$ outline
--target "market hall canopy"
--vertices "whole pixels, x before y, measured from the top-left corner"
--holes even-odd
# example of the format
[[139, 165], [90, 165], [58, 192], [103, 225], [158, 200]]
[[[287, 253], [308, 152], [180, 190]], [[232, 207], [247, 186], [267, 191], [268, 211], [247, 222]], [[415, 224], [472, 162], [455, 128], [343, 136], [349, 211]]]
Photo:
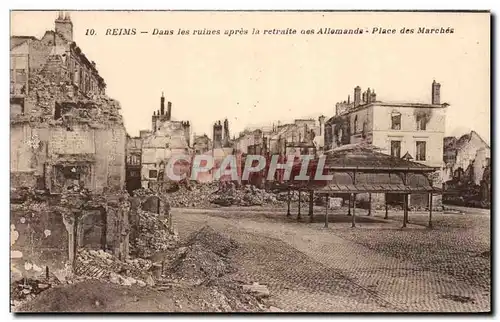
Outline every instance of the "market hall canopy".
[[[405, 227], [408, 220], [408, 195], [414, 193], [424, 193], [429, 195], [429, 227], [432, 227], [432, 193], [441, 193], [441, 189], [433, 186], [430, 175], [438, 169], [401, 158], [395, 157], [378, 152], [375, 147], [364, 145], [347, 145], [335, 150], [329, 151], [325, 154], [323, 170], [323, 175], [331, 175], [332, 179], [320, 181], [313, 179], [321, 159], [317, 158], [310, 162], [308, 169], [309, 181], [301, 181], [296, 178], [300, 173], [302, 164], [296, 163], [292, 169], [291, 180], [287, 182], [288, 188], [287, 216], [290, 216], [290, 190], [299, 190], [299, 204], [297, 217], [300, 221], [301, 191], [308, 191], [310, 195], [309, 200], [309, 213], [312, 223], [313, 219], [313, 197], [315, 193], [325, 195], [326, 200], [325, 227], [328, 227], [328, 200], [331, 195], [349, 194], [349, 214], [351, 214], [351, 204], [352, 206], [352, 227], [355, 227], [355, 208], [356, 193], [370, 193], [370, 206], [369, 215], [371, 211], [371, 193], [398, 193], [404, 195], [403, 212], [403, 227]], [[384, 219], [388, 219], [387, 199], [386, 202], [386, 210]]]
[[319, 161], [318, 157], [310, 162], [308, 173], [310, 177], [309, 181], [293, 180], [300, 172], [301, 164], [296, 164], [293, 169], [289, 185], [290, 189], [309, 190], [322, 194], [349, 193], [363, 193], [367, 192], [378, 193], [440, 193], [441, 189], [433, 186], [429, 176], [436, 168], [378, 152], [376, 148], [370, 145], [348, 145], [332, 150], [325, 154], [325, 158], [323, 174], [333, 176], [332, 180], [324, 181], [313, 180]]

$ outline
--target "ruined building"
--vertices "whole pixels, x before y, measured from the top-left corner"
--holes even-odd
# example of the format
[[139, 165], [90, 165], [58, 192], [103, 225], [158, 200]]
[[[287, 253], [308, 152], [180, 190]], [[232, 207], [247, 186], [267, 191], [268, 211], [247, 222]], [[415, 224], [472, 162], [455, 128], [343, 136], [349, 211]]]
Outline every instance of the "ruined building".
[[11, 228], [11, 274], [17, 278], [50, 272], [64, 275], [72, 272], [78, 246], [111, 251], [120, 258], [128, 257], [128, 224], [129, 208], [128, 195], [124, 192], [126, 135], [119, 103], [105, 95], [106, 82], [99, 74], [95, 63], [88, 58], [73, 40], [73, 25], [69, 14], [60, 13], [55, 22], [55, 30], [46, 32], [41, 39], [28, 36], [11, 36], [10, 122]]
[[140, 132], [141, 148], [141, 171], [140, 178], [142, 187], [147, 188], [156, 189], [159, 183], [166, 181], [165, 168], [172, 156], [179, 155], [191, 155], [190, 138], [191, 134], [189, 121], [176, 121], [172, 119], [172, 103], [168, 102], [165, 110], [165, 98], [163, 92], [160, 101], [160, 109], [153, 112], [152, 119], [152, 127], [150, 131], [145, 130]]
[[320, 115], [317, 123], [315, 119], [295, 119], [293, 123], [287, 124], [274, 124], [271, 126], [263, 126], [252, 128], [248, 128], [241, 132], [233, 141], [235, 149], [244, 154], [298, 154], [314, 154], [317, 149], [323, 146], [324, 125], [325, 117]]
[[126, 190], [132, 195], [134, 190], [141, 188], [141, 170], [142, 148], [142, 139], [139, 137], [131, 137], [127, 135], [126, 160]]
[[444, 138], [444, 155], [443, 159], [445, 164], [443, 168], [443, 181], [447, 181], [458, 176], [460, 171], [470, 173], [470, 182], [479, 185], [483, 177], [484, 170], [490, 162], [491, 156], [490, 146], [474, 131], [470, 131], [472, 132], [465, 134], [458, 138], [452, 136]]
[[10, 152], [11, 166], [11, 187], [30, 187], [38, 189], [46, 189], [52, 193], [60, 193], [71, 187], [84, 188], [100, 194], [104, 189], [119, 190], [125, 186], [125, 156], [126, 134], [118, 102], [105, 95], [106, 84], [96, 68], [96, 64], [88, 58], [73, 40], [73, 25], [70, 16], [60, 13], [55, 22], [55, 30], [46, 32], [42, 38], [19, 36], [11, 36], [11, 142]]
[[230, 137], [229, 124], [228, 120], [226, 118], [223, 123], [222, 125], [220, 121], [215, 122], [213, 126], [213, 147], [214, 149], [219, 148], [228, 148], [232, 146], [232, 142]]
[[212, 149], [212, 140], [205, 134], [201, 135], [194, 135], [193, 138], [193, 145], [194, 153], [197, 154], [202, 154], [206, 153]]
[[446, 192], [453, 192], [458, 195], [471, 194], [482, 201], [489, 202], [491, 195], [491, 179], [490, 175], [491, 161], [491, 154], [490, 147], [474, 130], [469, 133], [463, 135], [459, 138], [453, 137], [444, 137], [444, 157], [443, 155], [444, 164], [442, 171], [442, 179], [445, 184]]
[[216, 122], [215, 122], [213, 126], [213, 147], [214, 149], [223, 147], [222, 146], [222, 139], [223, 135], [221, 122], [220, 121]]

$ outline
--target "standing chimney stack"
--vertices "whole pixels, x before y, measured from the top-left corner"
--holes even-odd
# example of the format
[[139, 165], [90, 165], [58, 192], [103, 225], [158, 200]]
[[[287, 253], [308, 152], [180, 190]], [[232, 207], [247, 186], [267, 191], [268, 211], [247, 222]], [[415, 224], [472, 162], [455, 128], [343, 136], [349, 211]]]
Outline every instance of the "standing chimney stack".
[[164, 94], [162, 91], [161, 102], [161, 115], [164, 115], [165, 113], [165, 99]]
[[55, 32], [61, 36], [66, 40], [71, 42], [72, 40], [73, 42], [73, 26], [69, 13], [65, 13], [64, 17], [62, 11], [60, 11], [56, 20], [55, 21]]
[[432, 104], [435, 105], [440, 105], [440, 83], [438, 83], [434, 80], [433, 79], [432, 88]]
[[167, 120], [171, 121], [169, 120], [171, 120], [171, 115], [172, 117], [171, 113], [172, 103], [169, 101], [168, 100], [167, 107]]
[[318, 119], [320, 127], [319, 132], [319, 136], [325, 135], [324, 134], [324, 130], [325, 116], [323, 115], [321, 115]]
[[361, 101], [361, 88], [358, 86], [356, 86], [354, 90], [354, 107], [356, 107], [360, 105]]

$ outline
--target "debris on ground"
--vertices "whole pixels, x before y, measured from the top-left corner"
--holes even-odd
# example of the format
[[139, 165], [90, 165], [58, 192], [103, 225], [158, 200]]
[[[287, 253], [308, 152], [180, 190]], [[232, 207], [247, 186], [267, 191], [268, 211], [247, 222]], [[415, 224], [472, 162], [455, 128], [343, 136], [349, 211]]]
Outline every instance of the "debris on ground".
[[49, 289], [53, 286], [59, 284], [56, 278], [51, 278], [48, 279], [44, 278], [40, 279], [30, 278], [22, 278], [24, 279], [17, 280], [11, 283], [11, 303], [14, 305], [18, 305], [24, 301], [31, 300], [35, 298], [40, 293]]
[[270, 294], [268, 289], [266, 285], [260, 285], [259, 283], [255, 282], [253, 284], [249, 285], [243, 285], [243, 290], [248, 293], [254, 294], [257, 298], [262, 298], [269, 297]]
[[72, 283], [87, 279], [96, 279], [105, 280], [115, 284], [128, 285], [132, 285], [136, 284], [140, 286], [152, 285], [154, 282], [149, 271], [152, 266], [152, 262], [148, 260], [140, 258], [132, 259], [120, 260], [111, 254], [102, 250], [95, 250], [79, 249], [75, 266], [75, 275], [73, 279], [68, 282]]
[[168, 219], [160, 217], [158, 214], [140, 210], [138, 212], [139, 217], [137, 230], [137, 234], [135, 240], [131, 242], [131, 254], [141, 258], [148, 258], [159, 252], [165, 251], [174, 247], [175, 247], [178, 241], [178, 236], [169, 231], [169, 226]]
[[192, 234], [188, 239], [184, 246], [178, 249], [176, 253], [175, 258], [168, 268], [168, 274], [170, 277], [192, 281], [196, 284], [204, 283], [235, 271], [235, 269], [230, 262], [228, 258], [228, 253], [232, 250], [238, 247], [235, 241], [217, 232], [207, 225], [200, 230]]
[[275, 194], [271, 192], [267, 192], [266, 190], [257, 188], [252, 185], [245, 185], [240, 188], [236, 188], [234, 184], [230, 184], [225, 186], [220, 189], [215, 193], [216, 197], [212, 201], [212, 203], [222, 206], [258, 206], [266, 204], [275, 204], [279, 202]]
[[176, 250], [164, 274], [148, 285], [145, 275], [151, 278], [150, 271], [156, 264], [144, 259], [117, 260], [110, 252], [80, 249], [77, 256], [77, 275], [87, 275], [85, 279], [75, 277], [70, 284], [54, 288], [31, 301], [18, 307], [17, 311], [45, 312], [49, 311], [92, 312], [117, 311], [178, 312], [253, 312], [278, 311], [278, 308], [272, 309], [268, 301], [269, 291], [265, 285], [254, 283], [250, 285], [233, 279], [231, 273], [238, 270], [231, 261], [231, 251], [238, 249], [239, 245], [234, 240], [207, 226], [190, 235], [186, 242]]

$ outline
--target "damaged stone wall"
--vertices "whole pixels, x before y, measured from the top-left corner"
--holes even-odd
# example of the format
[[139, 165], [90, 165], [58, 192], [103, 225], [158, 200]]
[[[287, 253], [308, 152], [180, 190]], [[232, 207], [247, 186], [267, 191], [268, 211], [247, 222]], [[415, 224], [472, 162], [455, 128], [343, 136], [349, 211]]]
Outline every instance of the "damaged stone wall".
[[77, 250], [79, 248], [108, 250], [119, 259], [127, 259], [129, 252], [129, 219], [130, 205], [127, 192], [99, 195], [92, 195], [85, 191], [74, 191], [57, 196], [39, 193], [32, 190], [23, 189], [19, 190], [14, 189], [11, 194], [11, 274], [13, 278], [32, 277], [45, 274], [47, 269], [61, 279], [71, 275]]
[[46, 267], [48, 267], [49, 271], [55, 274], [67, 275], [71, 271], [68, 267], [69, 255], [69, 234], [63, 218], [62, 214], [54, 211], [47, 201], [36, 201], [28, 200], [21, 204], [11, 204], [11, 221], [10, 232], [11, 246], [10, 250], [11, 266], [11, 274], [12, 278], [17, 279], [24, 277], [32, 277], [46, 274]]

